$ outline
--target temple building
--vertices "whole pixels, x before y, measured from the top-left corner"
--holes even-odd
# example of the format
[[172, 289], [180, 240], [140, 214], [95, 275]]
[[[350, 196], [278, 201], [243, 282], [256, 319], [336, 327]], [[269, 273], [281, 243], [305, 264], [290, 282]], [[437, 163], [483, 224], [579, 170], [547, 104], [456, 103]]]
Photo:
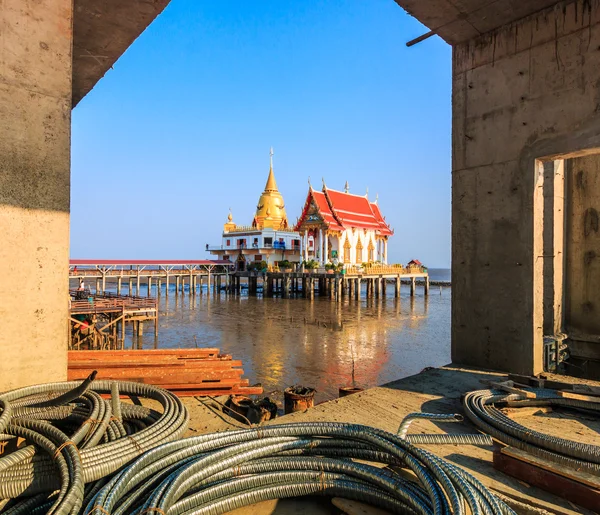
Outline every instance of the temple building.
[[379, 262], [387, 264], [387, 239], [394, 234], [382, 215], [377, 200], [371, 202], [368, 198], [368, 194], [363, 196], [350, 194], [347, 182], [343, 192], [327, 188], [324, 181], [322, 191], [316, 191], [310, 186], [303, 210], [295, 228], [302, 236], [303, 260], [313, 259], [322, 264], [330, 262], [343, 263], [348, 266], [359, 265], [370, 262]]
[[300, 234], [289, 227], [284, 200], [277, 187], [273, 170], [273, 152], [271, 148], [269, 175], [263, 192], [260, 197], [252, 223], [248, 226], [239, 226], [234, 223], [231, 211], [224, 226], [222, 237], [222, 244], [218, 246], [207, 246], [208, 251], [221, 259], [235, 261], [237, 270], [246, 270], [250, 263], [264, 261], [269, 265], [274, 265], [282, 261], [288, 261], [294, 263], [301, 261], [302, 254]]

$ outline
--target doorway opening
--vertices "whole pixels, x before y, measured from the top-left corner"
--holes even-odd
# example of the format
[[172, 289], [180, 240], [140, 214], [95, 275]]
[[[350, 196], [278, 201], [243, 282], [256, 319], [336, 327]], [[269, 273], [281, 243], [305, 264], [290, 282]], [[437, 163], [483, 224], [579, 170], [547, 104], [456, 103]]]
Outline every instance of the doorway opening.
[[534, 196], [534, 272], [537, 278], [534, 282], [534, 292], [538, 295], [535, 307], [542, 319], [543, 344], [541, 349], [544, 370], [579, 377], [600, 378], [600, 149], [593, 149], [550, 160], [541, 160], [537, 162], [536, 190]]

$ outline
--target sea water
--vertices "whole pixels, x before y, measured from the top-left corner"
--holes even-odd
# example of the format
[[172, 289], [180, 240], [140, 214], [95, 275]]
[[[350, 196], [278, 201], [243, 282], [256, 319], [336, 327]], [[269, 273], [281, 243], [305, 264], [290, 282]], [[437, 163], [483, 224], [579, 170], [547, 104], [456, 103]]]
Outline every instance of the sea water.
[[[298, 384], [317, 388], [317, 402], [337, 397], [339, 387], [356, 385], [365, 389], [417, 373], [426, 367], [443, 365], [450, 362], [450, 306], [451, 288], [431, 286], [430, 295], [425, 297], [422, 286], [417, 286], [415, 296], [411, 298], [409, 286], [402, 285], [400, 298], [394, 298], [394, 284], [388, 284], [386, 298], [365, 299], [364, 292], [360, 300], [346, 299], [340, 302], [317, 296], [314, 300], [250, 297], [243, 293], [239, 296], [203, 292], [194, 296], [176, 294], [173, 286], [168, 296], [159, 295], [159, 329], [156, 341], [152, 325], [146, 324], [142, 348], [215, 347], [243, 362], [244, 376], [252, 383], [262, 383], [266, 395], [278, 397], [287, 386]], [[449, 270], [429, 270], [431, 280], [450, 281]], [[127, 335], [126, 345], [131, 347], [131, 335]]]

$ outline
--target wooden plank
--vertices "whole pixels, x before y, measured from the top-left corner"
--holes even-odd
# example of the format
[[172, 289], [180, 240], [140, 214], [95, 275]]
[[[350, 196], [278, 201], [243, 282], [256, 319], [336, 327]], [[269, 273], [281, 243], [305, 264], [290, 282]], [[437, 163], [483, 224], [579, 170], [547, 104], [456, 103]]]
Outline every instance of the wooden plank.
[[578, 400], [595, 403], [600, 403], [600, 397], [598, 397], [569, 392], [567, 391], [557, 391], [558, 395], [563, 398]]
[[493, 456], [493, 465], [495, 469], [505, 474], [558, 496], [589, 510], [596, 511], [600, 505], [600, 490], [591, 487], [587, 485], [544, 469], [508, 455], [499, 450], [495, 450]]
[[[585, 384], [573, 384], [572, 387], [573, 392], [593, 396], [600, 396], [600, 387], [596, 386], [593, 386]], [[595, 402], [600, 402], [599, 400]]]
[[234, 395], [260, 395], [264, 392], [262, 386], [252, 387], [248, 386], [246, 387], [242, 387], [220, 390], [219, 389], [211, 390], [201, 389], [203, 390], [185, 389], [173, 389], [167, 388], [175, 394], [180, 397], [205, 396]]
[[[169, 382], [185, 384], [190, 383], [200, 383], [204, 381], [211, 381], [229, 379], [240, 379], [243, 374], [243, 369], [238, 369], [215, 371], [185, 371], [173, 373], [172, 369], [163, 371], [152, 369], [142, 370], [138, 369], [133, 372], [129, 370], [113, 373], [102, 370], [98, 371], [97, 380], [103, 380], [108, 379], [133, 381], [159, 385], [165, 382]], [[86, 371], [82, 372], [68, 370], [68, 380], [83, 380], [89, 375]]]
[[110, 362], [106, 363], [101, 361], [95, 362], [82, 362], [68, 363], [68, 368], [72, 370], [86, 370], [117, 369], [121, 368], [128, 369], [144, 368], [169, 369], [180, 371], [187, 369], [194, 370], [208, 369], [211, 370], [225, 370], [242, 366], [242, 360], [230, 360], [226, 361], [216, 360], [195, 360], [189, 361], [160, 363], [148, 362], [143, 363], [131, 362]]
[[221, 350], [217, 348], [197, 348], [189, 349], [183, 348], [181, 349], [159, 349], [137, 350], [96, 351], [92, 350], [69, 351], [68, 356], [69, 360], [103, 359], [133, 357], [138, 358], [148, 356], [172, 356], [176, 358], [211, 356], [218, 356]]
[[600, 476], [596, 476], [592, 474], [576, 470], [569, 467], [562, 466], [556, 463], [540, 457], [531, 454], [516, 448], [508, 446], [501, 449], [501, 453], [551, 472], [579, 482], [600, 490]]
[[538, 396], [533, 392], [532, 392], [518, 388], [516, 388], [513, 381], [496, 382], [492, 381], [482, 380], [481, 382], [486, 385], [493, 389], [504, 391], [508, 393], [518, 394], [527, 398], [535, 399]]

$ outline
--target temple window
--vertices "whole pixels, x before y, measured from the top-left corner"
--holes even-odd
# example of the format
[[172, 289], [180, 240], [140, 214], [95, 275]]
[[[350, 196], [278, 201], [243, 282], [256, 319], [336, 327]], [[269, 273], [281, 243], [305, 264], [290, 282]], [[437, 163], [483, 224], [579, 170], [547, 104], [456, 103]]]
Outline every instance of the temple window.
[[351, 261], [350, 253], [351, 251], [351, 246], [348, 238], [346, 238], [344, 245], [344, 263], [350, 263]]

